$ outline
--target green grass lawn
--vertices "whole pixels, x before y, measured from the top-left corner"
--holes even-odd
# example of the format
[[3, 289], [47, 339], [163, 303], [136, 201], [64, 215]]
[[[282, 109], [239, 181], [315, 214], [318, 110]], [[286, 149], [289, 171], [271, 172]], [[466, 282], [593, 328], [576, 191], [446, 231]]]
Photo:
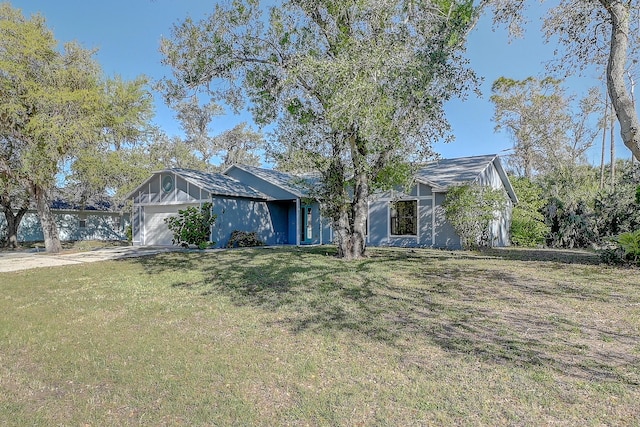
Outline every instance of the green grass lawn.
[[575, 252], [499, 250], [482, 253], [373, 248], [368, 259], [347, 263], [335, 258], [331, 246], [305, 249], [265, 249], [163, 254], [153, 257], [0, 274], [0, 425], [9, 425], [465, 425], [639, 425], [640, 414], [640, 271], [599, 265], [593, 255]]

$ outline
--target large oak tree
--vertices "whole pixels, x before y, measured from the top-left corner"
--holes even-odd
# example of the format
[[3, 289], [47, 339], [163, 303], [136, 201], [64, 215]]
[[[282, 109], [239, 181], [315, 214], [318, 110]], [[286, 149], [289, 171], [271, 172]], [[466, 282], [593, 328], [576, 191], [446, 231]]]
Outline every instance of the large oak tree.
[[239, 110], [249, 100], [249, 108], [258, 124], [274, 123], [280, 151], [303, 155], [311, 168], [322, 173], [322, 188], [318, 190], [327, 216], [332, 220], [340, 257], [357, 258], [364, 255], [368, 198], [374, 189], [405, 175], [407, 162], [430, 157], [432, 141], [446, 137], [449, 129], [443, 113], [444, 102], [474, 86], [476, 81], [460, 54], [462, 45], [475, 16], [472, 0], [290, 0], [271, 7], [261, 6], [257, 0], [235, 0], [229, 4], [217, 6], [208, 18], [200, 22], [188, 19], [174, 27], [171, 37], [162, 42], [165, 63], [172, 67], [173, 77], [163, 82], [168, 99], [187, 98], [199, 89]]

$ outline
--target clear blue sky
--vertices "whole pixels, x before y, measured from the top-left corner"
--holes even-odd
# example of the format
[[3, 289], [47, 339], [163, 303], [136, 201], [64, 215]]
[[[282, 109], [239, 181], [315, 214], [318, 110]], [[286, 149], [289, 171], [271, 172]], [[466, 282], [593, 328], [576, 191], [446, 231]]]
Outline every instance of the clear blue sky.
[[[161, 56], [158, 50], [160, 38], [169, 36], [172, 25], [188, 16], [197, 19], [204, 17], [212, 10], [213, 0], [115, 0], [107, 1], [85, 0], [12, 0], [11, 4], [29, 15], [39, 12], [46, 18], [48, 26], [60, 42], [75, 40], [85, 47], [99, 49], [96, 58], [108, 76], [117, 74], [129, 79], [143, 73], [156, 81], [171, 71], [161, 64]], [[471, 65], [484, 80], [481, 98], [470, 93], [466, 101], [452, 101], [447, 106], [447, 116], [452, 124], [455, 141], [448, 144], [436, 144], [434, 149], [446, 158], [494, 153], [512, 147], [512, 142], [506, 133], [494, 133], [493, 105], [489, 100], [491, 83], [501, 75], [517, 79], [544, 74], [544, 63], [553, 57], [554, 45], [544, 45], [538, 16], [543, 13], [538, 2], [532, 2], [531, 21], [525, 39], [511, 41], [504, 30], [492, 31], [490, 16], [484, 16], [469, 38], [467, 53]], [[172, 112], [164, 106], [160, 97], [156, 95], [156, 122], [169, 136], [181, 133]], [[590, 86], [602, 86], [596, 75], [571, 79], [567, 91], [583, 96]], [[219, 117], [214, 124], [215, 130], [221, 132], [242, 121], [251, 121], [250, 116], [238, 117], [229, 112], [226, 116]], [[600, 138], [589, 153], [589, 160], [596, 165], [600, 160]], [[618, 157], [629, 158], [631, 153], [618, 140], [617, 149]]]

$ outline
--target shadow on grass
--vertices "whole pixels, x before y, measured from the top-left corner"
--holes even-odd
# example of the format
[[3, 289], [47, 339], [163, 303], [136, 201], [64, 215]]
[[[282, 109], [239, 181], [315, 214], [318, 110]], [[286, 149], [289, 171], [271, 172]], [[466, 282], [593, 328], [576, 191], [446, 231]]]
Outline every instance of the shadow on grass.
[[600, 257], [597, 253], [584, 250], [550, 249], [552, 248], [539, 249], [521, 248], [508, 247], [506, 248], [494, 248], [483, 250], [482, 254], [507, 260], [547, 262], [553, 262], [565, 264], [597, 265], [602, 264]]
[[[521, 277], [508, 262], [500, 271], [485, 266], [481, 256], [475, 263], [464, 256], [437, 251], [391, 250], [371, 251], [368, 259], [351, 262], [336, 259], [332, 247], [238, 250], [215, 253], [189, 254], [171, 254], [138, 260], [151, 275], [166, 270], [199, 270], [203, 278], [196, 282], [178, 282], [171, 286], [187, 288], [205, 297], [214, 294], [227, 296], [235, 305], [252, 307], [274, 313], [272, 324], [283, 325], [295, 333], [314, 332], [349, 331], [411, 352], [422, 346], [435, 345], [449, 353], [464, 356], [470, 355], [498, 363], [520, 366], [549, 366], [565, 374], [588, 380], [596, 379], [638, 385], [640, 380], [637, 330], [603, 322], [604, 318], [576, 317], [576, 305], [585, 304], [585, 310], [595, 305], [602, 314], [630, 300], [612, 297], [596, 286], [579, 286], [572, 282]], [[640, 297], [634, 295], [632, 300], [640, 304]], [[411, 363], [419, 367], [420, 361], [414, 359]]]

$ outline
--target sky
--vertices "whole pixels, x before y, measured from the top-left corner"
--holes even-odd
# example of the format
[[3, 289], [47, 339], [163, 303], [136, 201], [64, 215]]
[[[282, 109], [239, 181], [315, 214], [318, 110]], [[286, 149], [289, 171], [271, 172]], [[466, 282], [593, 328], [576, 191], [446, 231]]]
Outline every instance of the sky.
[[[85, 48], [98, 50], [95, 57], [108, 77], [118, 75], [129, 80], [143, 73], [155, 81], [170, 75], [171, 69], [161, 64], [160, 37], [170, 37], [172, 26], [189, 16], [195, 20], [206, 17], [213, 9], [214, 0], [11, 0], [11, 4], [28, 16], [38, 12], [45, 17], [48, 27], [60, 42], [77, 41]], [[514, 145], [508, 134], [494, 132], [495, 124], [492, 120], [494, 108], [489, 99], [491, 84], [501, 76], [517, 79], [545, 75], [544, 63], [552, 59], [555, 45], [545, 43], [540, 29], [544, 6], [535, 2], [529, 16], [530, 23], [523, 39], [510, 40], [504, 29], [492, 30], [490, 15], [484, 15], [469, 37], [466, 54], [472, 68], [483, 80], [480, 98], [471, 92], [465, 100], [454, 100], [447, 103], [446, 113], [456, 139], [450, 143], [436, 143], [433, 149], [445, 158], [504, 153]], [[174, 112], [166, 107], [158, 94], [154, 94], [156, 109], [155, 121], [169, 136], [181, 134]], [[584, 96], [589, 88], [595, 86], [604, 89], [601, 81], [595, 76], [586, 75], [569, 79], [567, 86], [568, 93]], [[240, 122], [247, 121], [256, 128], [248, 114], [237, 116], [229, 112], [216, 119], [212, 126], [215, 134], [231, 128]], [[600, 164], [600, 137], [586, 156], [592, 164]], [[618, 158], [630, 158], [630, 153], [617, 136], [616, 152]]]

